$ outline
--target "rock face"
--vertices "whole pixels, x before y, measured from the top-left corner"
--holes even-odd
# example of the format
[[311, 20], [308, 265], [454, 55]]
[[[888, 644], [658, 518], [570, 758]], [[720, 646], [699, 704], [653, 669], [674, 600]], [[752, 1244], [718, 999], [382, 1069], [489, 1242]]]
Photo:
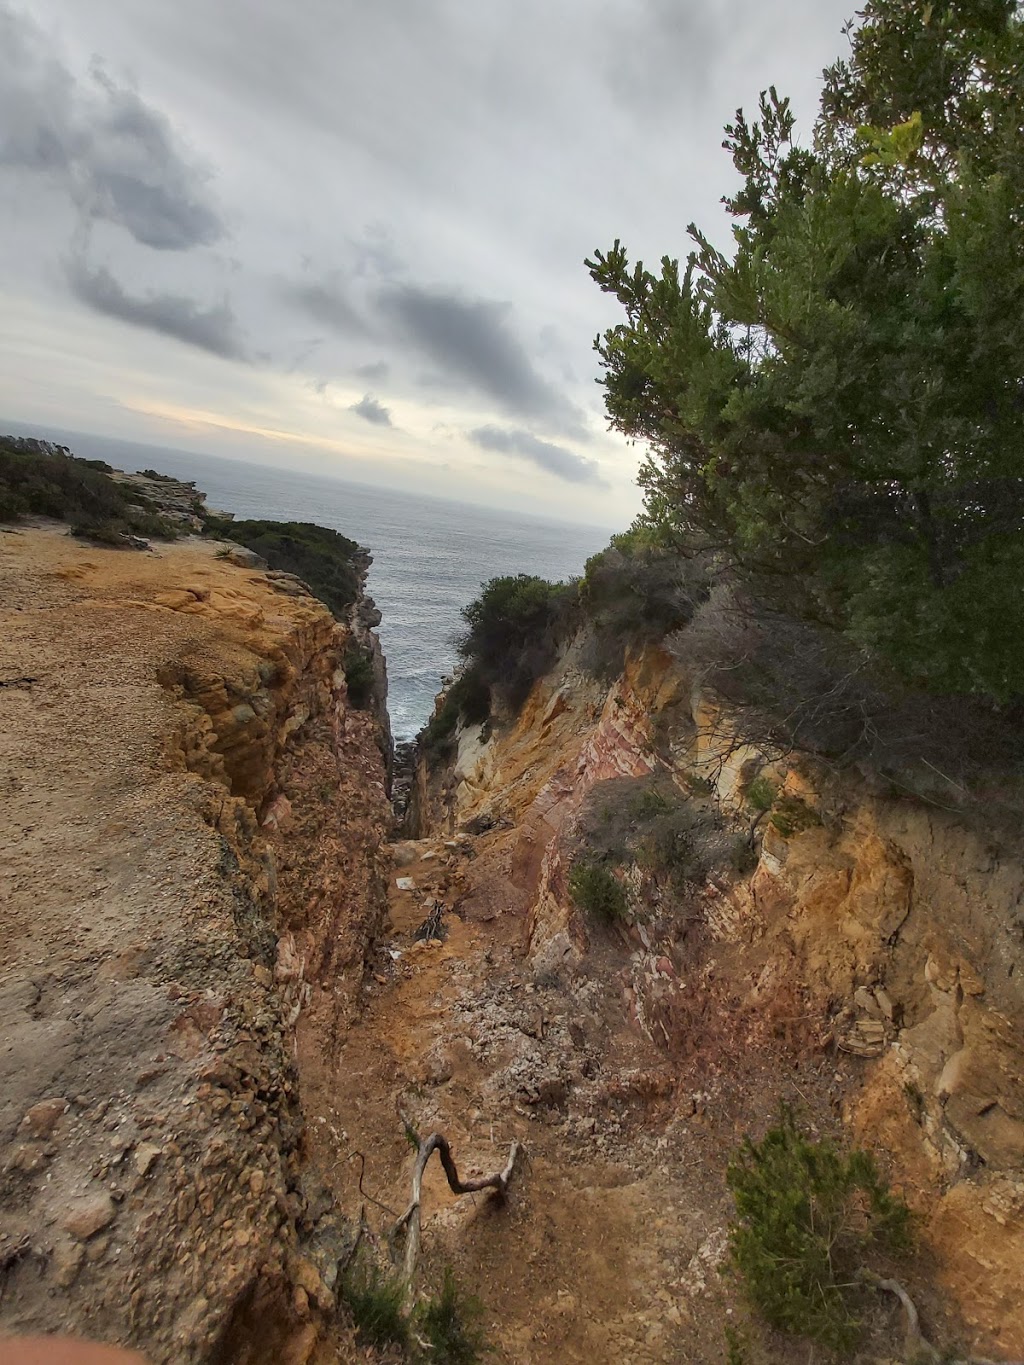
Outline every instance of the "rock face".
[[[919, 1215], [919, 1229], [947, 1303], [980, 1352], [1016, 1356], [1024, 1349], [1024, 1041], [1024, 862], [1018, 849], [934, 806], [877, 798], [852, 777], [837, 781], [806, 760], [772, 765], [740, 736], [736, 722], [662, 651], [653, 648], [633, 659], [608, 691], [577, 670], [573, 648], [537, 686], [516, 723], [482, 746], [476, 730], [461, 735], [457, 759], [442, 772], [420, 771], [413, 795], [419, 834], [509, 826], [519, 831], [509, 877], [528, 899], [523, 938], [539, 973], [571, 969], [588, 949], [588, 930], [566, 888], [582, 808], [589, 794], [607, 779], [668, 770], [683, 800], [714, 799], [744, 837], [755, 826], [753, 870], [723, 869], [691, 892], [687, 913], [705, 938], [701, 956], [663, 907], [644, 910], [644, 871], [634, 867], [626, 878], [639, 913], [625, 993], [636, 1027], [677, 1057], [699, 1048], [713, 1070], [737, 1039], [799, 1034], [799, 1045], [833, 1053], [854, 1068], [839, 1100], [853, 1133], [888, 1156], [893, 1177]], [[767, 818], [746, 802], [746, 787], [759, 772], [770, 778], [776, 797]]]
[[[318, 1316], [329, 1310], [346, 1229], [322, 1199], [302, 1138], [316, 1105], [323, 1038], [346, 1017], [383, 910], [388, 819], [383, 737], [375, 716], [348, 705], [343, 661], [355, 634], [297, 585], [216, 557], [216, 546], [199, 540], [160, 546], [144, 557], [78, 545], [55, 528], [0, 535], [0, 736], [5, 860], [0, 882], [0, 1261], [5, 1264], [0, 1330], [73, 1331], [137, 1346], [155, 1362], [307, 1359], [316, 1345]], [[28, 1248], [5, 1262], [5, 1247]]]

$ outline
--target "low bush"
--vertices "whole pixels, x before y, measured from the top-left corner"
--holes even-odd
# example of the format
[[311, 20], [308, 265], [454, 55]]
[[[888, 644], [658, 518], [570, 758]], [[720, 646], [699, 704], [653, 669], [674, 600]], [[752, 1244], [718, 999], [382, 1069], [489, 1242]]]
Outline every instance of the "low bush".
[[116, 547], [131, 544], [131, 537], [176, 538], [178, 531], [174, 524], [156, 514], [136, 490], [127, 490], [110, 478], [111, 468], [105, 461], [77, 459], [67, 448], [32, 438], [0, 437], [0, 521], [15, 521], [28, 514], [67, 521], [73, 534]]
[[578, 907], [597, 921], [608, 924], [625, 919], [628, 907], [626, 893], [622, 884], [605, 865], [592, 861], [578, 860], [571, 869], [568, 881], [571, 896]]
[[910, 1214], [904, 1202], [891, 1194], [870, 1153], [857, 1150], [843, 1154], [828, 1140], [812, 1141], [798, 1130], [792, 1111], [786, 1110], [760, 1143], [746, 1139], [728, 1167], [727, 1182], [735, 1201], [736, 1217], [730, 1229], [731, 1258], [748, 1298], [771, 1326], [788, 1333], [809, 1337], [831, 1349], [845, 1352], [855, 1345], [859, 1332], [858, 1297], [863, 1290], [857, 1275], [881, 1248], [896, 1252], [908, 1249]]
[[409, 1340], [409, 1324], [403, 1313], [404, 1288], [399, 1276], [386, 1276], [369, 1257], [360, 1255], [339, 1282], [340, 1296], [349, 1309], [362, 1344], [371, 1346], [406, 1345]]
[[688, 885], [701, 884], [716, 867], [744, 870], [743, 838], [728, 828], [713, 803], [685, 797], [666, 775], [638, 778], [615, 778], [595, 785], [584, 806], [578, 837], [584, 859], [604, 865], [637, 862], [664, 885], [680, 893]]
[[420, 734], [420, 741], [428, 753], [439, 758], [452, 754], [455, 746], [455, 734], [460, 720], [467, 725], [484, 724], [490, 713], [490, 688], [481, 680], [478, 670], [469, 668], [456, 678], [446, 693], [440, 708]]
[[314, 595], [326, 603], [336, 617], [343, 618], [360, 595], [365, 557], [357, 543], [332, 529], [305, 522], [258, 520], [230, 521], [208, 517], [203, 528], [207, 534], [243, 545], [263, 557], [272, 569], [292, 573], [308, 584]]
[[354, 645], [347, 650], [343, 660], [343, 669], [345, 674], [349, 701], [355, 709], [367, 709], [372, 703], [376, 679], [372, 653], [362, 646]]
[[416, 1333], [426, 1341], [425, 1360], [440, 1365], [476, 1365], [489, 1350], [479, 1323], [482, 1307], [477, 1299], [460, 1291], [452, 1269], [446, 1267], [440, 1293], [424, 1301], [415, 1312]]
[[581, 661], [587, 670], [601, 679], [611, 679], [621, 671], [627, 649], [661, 639], [686, 625], [707, 593], [708, 573], [704, 560], [689, 559], [653, 543], [640, 532], [632, 531], [613, 538], [610, 547], [589, 559], [579, 591], [581, 611], [590, 630]]
[[535, 576], [522, 574], [492, 579], [483, 586], [480, 596], [461, 611], [467, 630], [457, 644], [476, 698], [486, 689], [490, 698], [497, 694], [511, 710], [518, 711], [536, 680], [549, 668], [555, 657], [558, 641], [568, 625], [576, 599], [576, 589], [571, 585], [550, 582]]

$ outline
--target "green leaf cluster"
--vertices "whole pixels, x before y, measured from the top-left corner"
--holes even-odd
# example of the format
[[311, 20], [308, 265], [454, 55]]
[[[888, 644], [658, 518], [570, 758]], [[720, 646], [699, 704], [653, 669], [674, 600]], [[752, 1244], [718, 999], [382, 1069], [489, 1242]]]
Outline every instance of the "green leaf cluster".
[[479, 596], [461, 610], [466, 629], [456, 645], [464, 668], [449, 693], [441, 714], [428, 726], [427, 741], [434, 744], [449, 739], [460, 717], [469, 723], [481, 723], [490, 715], [492, 698], [497, 697], [515, 713], [520, 709], [534, 683], [553, 662], [560, 632], [575, 606], [576, 590], [572, 585], [553, 583], [534, 575], [520, 574], [493, 578], [483, 585]]
[[749, 1300], [771, 1326], [788, 1333], [810, 1337], [835, 1350], [848, 1350], [856, 1343], [859, 1329], [856, 1301], [860, 1286], [858, 1274], [880, 1247], [897, 1253], [910, 1247], [910, 1212], [902, 1201], [891, 1194], [870, 1153], [856, 1150], [843, 1154], [828, 1140], [812, 1141], [799, 1131], [791, 1111], [785, 1109], [778, 1124], [758, 1144], [746, 1139], [727, 1169], [727, 1182], [735, 1200], [736, 1216], [730, 1230], [731, 1257]]
[[649, 447], [641, 475], [648, 524], [664, 543], [686, 541], [725, 555], [772, 604], [832, 624], [919, 686], [945, 692], [974, 692], [1004, 701], [1024, 693], [1024, 493], [1024, 82], [1024, 21], [1015, 0], [868, 0], [850, 39], [850, 56], [828, 68], [810, 146], [798, 144], [790, 103], [771, 88], [750, 121], [739, 110], [724, 140], [742, 183], [725, 203], [734, 225], [729, 253], [691, 224], [692, 250], [685, 264], [666, 256], [654, 272], [630, 260], [620, 241], [587, 262], [594, 280], [624, 308], [625, 320], [596, 339], [612, 426]]
[[361, 1343], [370, 1346], [399, 1348], [404, 1359], [428, 1365], [476, 1365], [490, 1350], [479, 1322], [483, 1309], [477, 1298], [461, 1291], [452, 1268], [446, 1266], [440, 1291], [423, 1299], [409, 1315], [404, 1310], [405, 1288], [401, 1275], [385, 1273], [369, 1256], [360, 1255], [341, 1280], [340, 1293], [352, 1316]]

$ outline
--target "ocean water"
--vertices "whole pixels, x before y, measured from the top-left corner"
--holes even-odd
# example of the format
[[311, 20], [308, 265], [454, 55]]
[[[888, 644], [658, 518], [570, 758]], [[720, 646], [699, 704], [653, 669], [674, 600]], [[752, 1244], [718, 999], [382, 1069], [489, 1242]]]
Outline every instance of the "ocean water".
[[81, 456], [107, 459], [113, 466], [131, 470], [150, 467], [176, 477], [192, 480], [208, 495], [208, 505], [245, 517], [313, 521], [337, 530], [370, 549], [374, 559], [367, 586], [384, 616], [379, 631], [388, 666], [390, 715], [396, 739], [411, 738], [429, 717], [442, 679], [457, 661], [454, 640], [461, 626], [460, 609], [477, 595], [481, 584], [494, 576], [525, 571], [558, 581], [582, 572], [586, 559], [608, 543], [609, 530], [497, 511], [431, 497], [405, 494], [298, 472], [70, 432], [53, 432], [50, 436]]

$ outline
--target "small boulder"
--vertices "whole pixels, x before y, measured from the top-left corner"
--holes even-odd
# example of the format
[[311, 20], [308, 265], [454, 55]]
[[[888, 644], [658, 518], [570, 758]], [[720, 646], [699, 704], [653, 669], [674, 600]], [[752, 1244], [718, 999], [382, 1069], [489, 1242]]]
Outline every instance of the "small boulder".
[[67, 1232], [78, 1241], [87, 1241], [113, 1222], [116, 1211], [113, 1201], [108, 1193], [99, 1193], [74, 1200], [64, 1220], [64, 1226]]
[[227, 562], [242, 568], [253, 569], [267, 569], [267, 561], [257, 553], [243, 546], [234, 546], [222, 556]]
[[162, 1155], [162, 1148], [151, 1142], [141, 1142], [136, 1147], [132, 1157], [132, 1161], [139, 1176], [144, 1177], [149, 1173], [157, 1159]]
[[24, 1135], [39, 1139], [49, 1138], [60, 1119], [70, 1106], [68, 1100], [62, 1097], [55, 1097], [43, 1100], [32, 1106], [23, 1117], [19, 1131]]

